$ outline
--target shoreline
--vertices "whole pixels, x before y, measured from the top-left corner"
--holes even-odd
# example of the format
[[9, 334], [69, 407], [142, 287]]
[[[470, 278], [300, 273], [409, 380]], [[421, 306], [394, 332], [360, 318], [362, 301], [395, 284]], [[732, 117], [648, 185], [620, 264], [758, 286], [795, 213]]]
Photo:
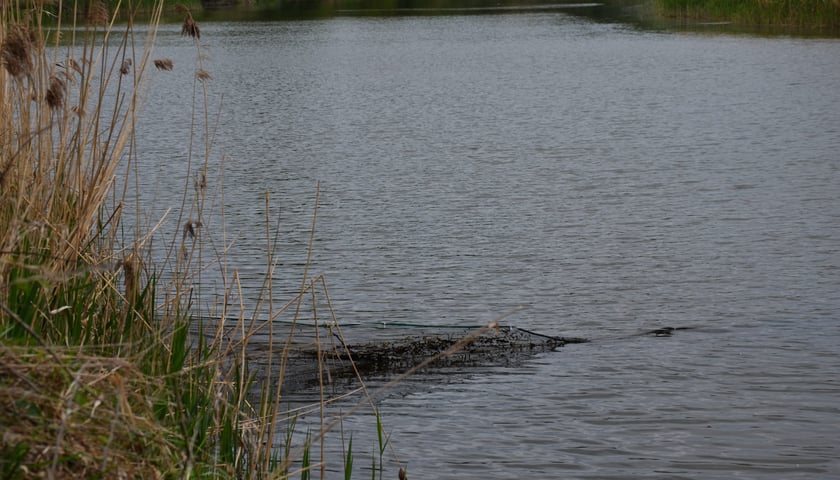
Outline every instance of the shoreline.
[[663, 20], [675, 22], [679, 25], [692, 26], [723, 26], [763, 31], [785, 31], [789, 33], [806, 32], [828, 32], [840, 35], [840, 2], [836, 1], [827, 2], [816, 0], [793, 0], [788, 2], [752, 0], [737, 2], [729, 2], [717, 0], [649, 0], [652, 6], [652, 13]]

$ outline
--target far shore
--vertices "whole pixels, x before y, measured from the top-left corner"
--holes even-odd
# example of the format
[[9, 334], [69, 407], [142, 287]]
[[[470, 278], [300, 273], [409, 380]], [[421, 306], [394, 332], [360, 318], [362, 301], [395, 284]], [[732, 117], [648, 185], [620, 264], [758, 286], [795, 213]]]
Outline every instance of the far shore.
[[[629, 20], [635, 19], [644, 24], [654, 24], [692, 26], [723, 26], [780, 31], [807, 31], [840, 32], [840, 0], [747, 0], [736, 2], [721, 0], [602, 0], [599, 4], [608, 9], [622, 12], [621, 16]], [[344, 0], [335, 1], [313, 0], [296, 1], [282, 0], [187, 0], [178, 4], [178, 8], [164, 8], [164, 21], [180, 21], [182, 9], [187, 8], [199, 19], [205, 21], [238, 19], [245, 20], [270, 20], [325, 17], [334, 16], [343, 9], [352, 7], [357, 12], [368, 10], [378, 13], [399, 10], [401, 15], [409, 14], [414, 8], [428, 13], [430, 9], [446, 10], [467, 6], [474, 8], [484, 5], [484, 1], [458, 0], [366, 0], [359, 2]], [[535, 3], [521, 0], [502, 0], [487, 3], [495, 7], [532, 7]]]

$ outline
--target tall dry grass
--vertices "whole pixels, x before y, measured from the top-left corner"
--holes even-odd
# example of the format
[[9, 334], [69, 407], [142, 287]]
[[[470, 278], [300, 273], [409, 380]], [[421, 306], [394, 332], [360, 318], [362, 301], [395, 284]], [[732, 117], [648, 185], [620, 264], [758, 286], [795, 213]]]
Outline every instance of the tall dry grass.
[[[154, 40], [154, 29], [147, 40], [149, 44], [137, 49], [131, 43], [132, 29], [113, 25], [114, 15], [102, 3], [94, 3], [85, 15], [62, 11], [60, 2], [51, 16], [41, 3], [21, 4], [5, 2], [0, 10], [0, 56], [3, 62], [0, 71], [0, 218], [0, 303], [22, 307], [14, 310], [22, 317], [16, 328], [25, 324], [37, 331], [50, 343], [81, 344], [101, 340], [106, 330], [98, 322], [112, 315], [93, 315], [126, 309], [122, 299], [107, 297], [109, 292], [94, 288], [77, 311], [62, 304], [67, 295], [79, 295], [87, 282], [115, 277], [124, 266], [135, 275], [133, 253], [115, 249], [122, 212], [120, 199], [105, 205], [115, 186], [117, 165], [132, 155], [134, 126]], [[84, 329], [72, 330], [78, 317], [85, 317]]]
[[109, 477], [136, 476], [147, 478], [166, 476], [183, 458], [167, 425], [160, 422], [151, 398], [161, 389], [153, 374], [153, 358], [142, 350], [158, 348], [141, 342], [158, 326], [154, 310], [154, 282], [144, 274], [140, 251], [118, 247], [123, 202], [115, 188], [117, 167], [134, 155], [134, 129], [151, 55], [161, 3], [153, 12], [145, 45], [135, 45], [132, 27], [113, 23], [118, 11], [109, 11], [104, 2], [85, 5], [3, 2], [0, 6], [0, 276], [0, 423], [4, 426], [0, 450], [3, 477]]
[[[190, 148], [179, 223], [183, 230], [170, 238], [164, 259], [151, 256], [149, 241], [163, 220], [143, 231], [126, 227], [128, 182], [117, 173], [131, 170], [141, 152], [135, 139], [135, 127], [149, 77], [177, 68], [170, 59], [152, 57], [163, 2], [156, 2], [142, 35], [132, 28], [142, 21], [131, 17], [132, 6], [119, 3], [110, 11], [105, 4], [49, 4], [0, 2], [0, 296], [0, 476], [7, 478], [283, 478], [326, 474], [328, 461], [353, 472], [351, 447], [338, 460], [325, 457], [325, 438], [342, 431], [342, 419], [364, 406], [376, 407], [360, 376], [356, 408], [327, 420], [329, 406], [338, 400], [327, 395], [329, 355], [320, 348], [339, 339], [338, 348], [345, 348], [323, 276], [310, 274], [307, 260], [297, 296], [276, 305], [272, 285], [277, 263], [266, 195], [266, 287], [259, 305], [244, 305], [237, 271], [225, 261], [228, 239], [204, 232], [211, 143], [195, 145], [194, 138], [213, 138], [206, 90], [213, 76], [206, 68], [200, 29], [188, 10], [182, 11], [184, 41], [195, 45], [193, 104], [201, 105], [185, 133]], [[292, 432], [297, 414], [284, 410], [284, 379], [299, 323], [314, 327], [317, 352], [315, 369], [321, 394], [309, 409], [319, 420], [319, 429], [297, 442]], [[198, 319], [202, 272], [214, 267], [223, 278], [225, 294], [215, 322], [205, 325]], [[259, 335], [265, 371], [257, 382], [247, 359]], [[377, 414], [381, 478], [387, 436]], [[309, 250], [311, 255], [317, 216], [316, 193]], [[317, 306], [327, 303], [327, 315], [320, 319]]]

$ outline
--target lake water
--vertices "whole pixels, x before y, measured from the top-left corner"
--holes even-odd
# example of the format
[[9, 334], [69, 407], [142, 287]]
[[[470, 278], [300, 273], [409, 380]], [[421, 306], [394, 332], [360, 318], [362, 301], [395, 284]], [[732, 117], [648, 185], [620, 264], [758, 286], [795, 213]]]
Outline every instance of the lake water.
[[[349, 324], [407, 323], [431, 328], [481, 325], [522, 306], [502, 322], [547, 334], [588, 337], [592, 342], [537, 355], [522, 364], [492, 367], [417, 384], [385, 397], [379, 405], [395, 451], [412, 478], [713, 479], [827, 479], [840, 477], [840, 77], [840, 40], [650, 31], [575, 13], [573, 8], [557, 6], [524, 11], [451, 12], [445, 15], [358, 15], [349, 11], [321, 19], [270, 22], [214, 22], [201, 24], [212, 140], [207, 178], [208, 198], [201, 236], [220, 249], [228, 242], [228, 265], [241, 273], [244, 304], [255, 304], [266, 270], [266, 214], [278, 233], [275, 302], [284, 303], [301, 282], [317, 184], [321, 184], [311, 274], [325, 273], [339, 322]], [[175, 71], [154, 74], [138, 133], [141, 200], [150, 224], [167, 208], [174, 209], [158, 235], [181, 238], [177, 220], [184, 190], [191, 191], [203, 157], [204, 133], [198, 127], [193, 162], [186, 161], [197, 49], [174, 25], [165, 25], [155, 55], [174, 59]], [[367, 413], [349, 419], [343, 428], [354, 432], [357, 478], [369, 478], [375, 423]], [[210, 267], [201, 274], [207, 291], [200, 304], [210, 311], [221, 289]], [[662, 326], [695, 327], [667, 337], [633, 336]], [[385, 478], [397, 478], [389, 450]], [[339, 477], [337, 460], [329, 477]]]

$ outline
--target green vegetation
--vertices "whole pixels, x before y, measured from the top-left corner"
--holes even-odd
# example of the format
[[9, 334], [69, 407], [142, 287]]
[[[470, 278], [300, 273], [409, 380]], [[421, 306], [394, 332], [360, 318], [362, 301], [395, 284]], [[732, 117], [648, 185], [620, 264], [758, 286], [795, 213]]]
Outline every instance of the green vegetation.
[[725, 21], [743, 25], [836, 29], [840, 27], [840, 0], [655, 0], [661, 15], [693, 21]]
[[[124, 13], [99, 3], [88, 9], [58, 4], [55, 16], [36, 1], [26, 5], [9, 2], [0, 3], [0, 433], [0, 477], [5, 478], [309, 478], [314, 471], [325, 473], [324, 438], [342, 425], [342, 416], [328, 424], [325, 420], [324, 374], [320, 373], [321, 398], [309, 409], [320, 417], [320, 428], [295, 445], [295, 415], [282, 410], [283, 380], [295, 322], [303, 322], [301, 304], [307, 299], [328, 298], [324, 277], [310, 278], [305, 268], [298, 295], [279, 307], [272, 302], [273, 250], [268, 220], [266, 226], [266, 301], [258, 306], [237, 304], [238, 276], [205, 237], [209, 145], [191, 145], [196, 129], [209, 129], [206, 89], [211, 79], [199, 39], [201, 30], [187, 9], [182, 9], [184, 41], [196, 47], [195, 65], [174, 65], [171, 59], [153, 57], [154, 36], [164, 5], [158, 2], [142, 14], [148, 25], [135, 32], [137, 20], [116, 24]], [[193, 117], [205, 120], [185, 127], [184, 142], [190, 144], [179, 233], [168, 240], [166, 259], [153, 259], [149, 240], [157, 227], [142, 230], [124, 206], [133, 203], [120, 171], [133, 171], [142, 152], [134, 132], [142, 96], [156, 93], [145, 88], [151, 75], [167, 75], [174, 67], [194, 70], [192, 98]], [[196, 321], [198, 305], [203, 305], [200, 275], [213, 267], [225, 278], [227, 295], [216, 312], [220, 320], [212, 325]], [[248, 367], [249, 347], [256, 333], [268, 336], [266, 370], [257, 382]], [[291, 330], [281, 334], [272, 327], [281, 316], [290, 317]], [[335, 464], [353, 468], [350, 447]], [[367, 395], [350, 413], [372, 402]], [[377, 414], [376, 430], [381, 439], [383, 427]], [[320, 354], [315, 361], [319, 372], [324, 370]], [[320, 459], [313, 454], [312, 446], [320, 446]], [[333, 318], [331, 339], [339, 327]], [[318, 317], [310, 319], [318, 333]]]

